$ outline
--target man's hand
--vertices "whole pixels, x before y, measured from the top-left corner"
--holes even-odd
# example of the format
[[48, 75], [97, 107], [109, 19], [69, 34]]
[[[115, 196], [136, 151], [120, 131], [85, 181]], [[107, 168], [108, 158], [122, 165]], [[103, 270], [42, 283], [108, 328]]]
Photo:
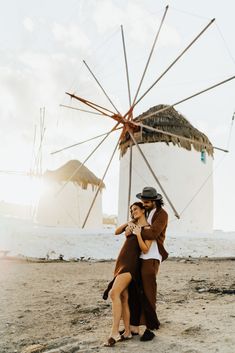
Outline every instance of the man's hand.
[[125, 236], [127, 237], [131, 235], [134, 227], [136, 225], [132, 222], [128, 222], [128, 225], [125, 230]]

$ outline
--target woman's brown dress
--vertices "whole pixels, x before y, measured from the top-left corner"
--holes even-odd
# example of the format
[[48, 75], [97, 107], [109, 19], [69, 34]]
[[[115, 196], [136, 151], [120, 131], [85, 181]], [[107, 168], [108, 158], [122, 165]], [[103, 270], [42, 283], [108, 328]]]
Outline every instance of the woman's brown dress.
[[140, 259], [139, 257], [141, 252], [136, 235], [132, 234], [127, 237], [121, 249], [115, 264], [114, 277], [103, 294], [103, 299], [108, 299], [108, 294], [112, 287], [116, 277], [123, 273], [130, 273], [132, 277], [132, 280], [128, 287], [129, 299], [129, 305], [131, 317], [130, 324], [136, 326], [138, 326], [140, 322], [140, 316], [144, 314], [145, 319], [146, 323], [150, 329], [158, 329], [160, 324], [155, 311], [152, 308], [143, 291], [140, 272]]
[[139, 271], [139, 262], [140, 250], [138, 242], [136, 235], [132, 234], [131, 235], [127, 237], [121, 249], [117, 259], [116, 262], [114, 273], [114, 277], [115, 277], [120, 274], [125, 273], [130, 273], [132, 277], [133, 280], [136, 280], [136, 276], [138, 275]]

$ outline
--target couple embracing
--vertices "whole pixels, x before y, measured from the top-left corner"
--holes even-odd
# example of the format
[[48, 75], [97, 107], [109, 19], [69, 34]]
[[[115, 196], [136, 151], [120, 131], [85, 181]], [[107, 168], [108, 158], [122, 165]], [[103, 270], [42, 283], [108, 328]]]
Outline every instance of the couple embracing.
[[[111, 298], [112, 304], [113, 321], [110, 336], [104, 346], [113, 346], [116, 342], [130, 339], [135, 335], [139, 335], [139, 325], [146, 325], [144, 333], [140, 338], [141, 341], [149, 341], [153, 339], [155, 335], [152, 330], [158, 329], [160, 325], [156, 312], [156, 300], [157, 288], [156, 277], [160, 263], [168, 257], [168, 254], [164, 247], [165, 234], [168, 220], [168, 216], [165, 210], [162, 208], [163, 204], [162, 196], [152, 187], [146, 187], [136, 196], [142, 202], [135, 202], [130, 207], [131, 221], [120, 226], [116, 229], [115, 234], [120, 234], [125, 232], [126, 239], [116, 261], [113, 280], [109, 284], [103, 295], [103, 299]], [[125, 330], [119, 331], [119, 327], [122, 318]]]

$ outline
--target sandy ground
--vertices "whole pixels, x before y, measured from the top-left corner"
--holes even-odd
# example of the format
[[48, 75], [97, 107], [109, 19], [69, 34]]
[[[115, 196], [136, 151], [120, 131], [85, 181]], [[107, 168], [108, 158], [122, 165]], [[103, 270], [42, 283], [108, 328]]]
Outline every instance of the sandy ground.
[[110, 301], [103, 301], [101, 295], [107, 283], [112, 277], [114, 262], [64, 262], [42, 263], [0, 259], [0, 296], [1, 300], [0, 327], [0, 353], [33, 352], [67, 353], [86, 352], [132, 352], [185, 353], [234, 352], [235, 340], [235, 266], [235, 262], [231, 259], [210, 260], [206, 259], [170, 259], [163, 263], [158, 278], [158, 315], [161, 322], [161, 328], [157, 331], [154, 340], [150, 342], [141, 342], [136, 337], [127, 342], [118, 343], [112, 348], [103, 348], [103, 343], [109, 334], [112, 319]]

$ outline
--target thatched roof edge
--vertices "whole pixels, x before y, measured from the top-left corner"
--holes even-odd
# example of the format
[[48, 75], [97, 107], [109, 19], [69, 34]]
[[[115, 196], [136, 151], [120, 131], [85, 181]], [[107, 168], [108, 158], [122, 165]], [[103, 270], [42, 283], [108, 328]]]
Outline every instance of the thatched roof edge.
[[[93, 186], [97, 186], [97, 188], [101, 181], [101, 179], [97, 178], [95, 174], [91, 172], [88, 168], [83, 165], [81, 168], [80, 166], [81, 164], [82, 163], [77, 160], [70, 160], [70, 161], [55, 170], [48, 170], [44, 173], [43, 177], [47, 179], [53, 180], [59, 182], [67, 181], [72, 175], [71, 182], [77, 183], [79, 185], [84, 189], [87, 189], [88, 185], [89, 184]], [[102, 189], [106, 186], [105, 185], [102, 181], [101, 185], [101, 189]], [[80, 169], [73, 175], [75, 171], [75, 170], [79, 168], [80, 167]]]
[[[146, 116], [166, 107], [166, 105], [158, 105], [151, 108], [134, 119], [136, 121], [155, 128], [178, 135], [179, 137], [174, 137], [161, 133], [142, 128], [138, 132], [134, 132], [134, 135], [138, 143], [138, 144], [160, 142], [164, 142], [168, 145], [173, 144], [188, 150], [194, 149], [199, 152], [206, 151], [208, 155], [213, 156], [213, 147], [207, 136], [193, 126], [183, 115], [179, 113], [172, 107], [143, 120]], [[123, 156], [132, 142], [128, 133], [127, 133], [120, 143], [120, 148], [121, 156]], [[194, 140], [196, 142], [191, 142], [181, 138], [180, 136]]]

